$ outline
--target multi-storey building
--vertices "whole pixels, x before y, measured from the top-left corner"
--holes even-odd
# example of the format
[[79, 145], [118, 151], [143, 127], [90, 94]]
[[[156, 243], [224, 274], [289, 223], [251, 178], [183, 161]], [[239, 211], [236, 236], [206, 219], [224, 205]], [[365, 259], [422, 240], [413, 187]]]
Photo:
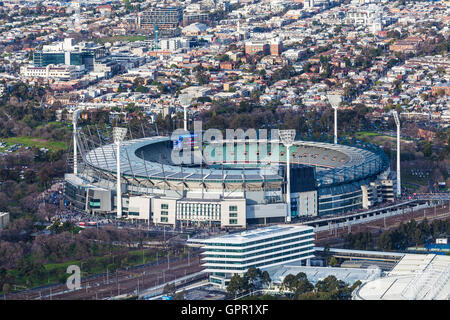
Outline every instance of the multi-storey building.
[[266, 55], [270, 54], [270, 46], [268, 42], [264, 40], [256, 40], [254, 41], [249, 41], [245, 43], [245, 54], [249, 55], [253, 55], [261, 53], [265, 55]]
[[26, 66], [21, 67], [21, 76], [29, 78], [36, 78], [55, 79], [64, 81], [68, 81], [79, 78], [85, 71], [84, 66], [59, 65], [57, 66], [51, 64], [44, 67]]
[[35, 67], [45, 67], [51, 64], [56, 65], [62, 65], [60, 64], [80, 66], [84, 65], [87, 70], [93, 70], [94, 66], [95, 60], [106, 57], [107, 51], [104, 46], [93, 43], [82, 42], [76, 45], [74, 39], [70, 38], [66, 38], [63, 42], [59, 42], [53, 45], [44, 45], [42, 51], [35, 51], [33, 57], [33, 62]]
[[230, 279], [233, 275], [237, 274], [242, 276], [249, 268], [253, 267], [261, 269], [282, 264], [294, 262], [299, 262], [306, 265], [309, 264], [309, 259], [314, 257], [314, 236], [313, 227], [305, 226], [278, 225], [262, 228], [206, 239], [191, 239], [187, 242], [193, 245], [200, 245], [204, 251], [202, 260], [203, 272], [208, 273], [210, 282], [221, 287], [228, 285]]
[[183, 20], [183, 11], [181, 7], [155, 7], [150, 10], [142, 12], [138, 17], [138, 27], [142, 29], [149, 29], [153, 30], [155, 25], [158, 27], [158, 30], [164, 30], [177, 28]]

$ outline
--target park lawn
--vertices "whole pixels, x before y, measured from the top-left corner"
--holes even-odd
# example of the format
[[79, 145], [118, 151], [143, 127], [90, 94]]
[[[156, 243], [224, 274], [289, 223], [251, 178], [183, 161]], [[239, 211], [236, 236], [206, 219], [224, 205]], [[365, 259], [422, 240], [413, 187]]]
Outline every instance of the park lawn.
[[[356, 138], [359, 139], [363, 140], [364, 139], [368, 142], [373, 144], [382, 145], [387, 141], [391, 142], [392, 143], [396, 143], [396, 137], [388, 136], [389, 135], [378, 134], [374, 132], [357, 132], [356, 134]], [[402, 142], [400, 143], [412, 143], [413, 141], [411, 138], [407, 137], [401, 137], [400, 141]]]
[[20, 137], [12, 137], [3, 139], [8, 145], [9, 146], [13, 144], [21, 144], [25, 146], [35, 147], [40, 148], [45, 148], [49, 149], [53, 151], [64, 150], [66, 150], [68, 147], [66, 143], [61, 141], [47, 140], [42, 139], [34, 137], [29, 137], [24, 136]]
[[107, 42], [125, 41], [129, 42], [142, 41], [147, 39], [147, 36], [129, 35], [125, 35], [121, 36], [114, 36], [110, 37], [98, 38], [94, 40], [95, 42], [103, 44]]
[[380, 133], [372, 132], [360, 131], [362, 132], [356, 132], [356, 134], [358, 137], [373, 136], [378, 136], [379, 134]]

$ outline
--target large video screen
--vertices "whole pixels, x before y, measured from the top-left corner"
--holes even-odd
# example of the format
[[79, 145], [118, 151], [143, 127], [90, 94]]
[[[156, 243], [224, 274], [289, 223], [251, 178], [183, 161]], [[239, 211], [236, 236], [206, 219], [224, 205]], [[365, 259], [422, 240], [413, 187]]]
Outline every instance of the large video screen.
[[178, 139], [179, 140], [174, 141], [173, 148], [177, 150], [182, 150], [180, 149], [189, 150], [195, 150], [199, 148], [198, 141], [197, 143], [196, 136], [197, 138], [198, 134], [191, 133], [193, 134], [180, 135]]

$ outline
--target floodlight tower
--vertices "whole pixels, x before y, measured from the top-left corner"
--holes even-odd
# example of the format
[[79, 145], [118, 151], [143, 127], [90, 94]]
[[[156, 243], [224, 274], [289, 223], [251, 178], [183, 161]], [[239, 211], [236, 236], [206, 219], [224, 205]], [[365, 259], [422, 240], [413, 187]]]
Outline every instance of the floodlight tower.
[[180, 94], [179, 99], [184, 111], [184, 131], [188, 131], [188, 125], [187, 112], [187, 108], [190, 107], [190, 103], [192, 99], [188, 96], [190, 95], [181, 95]]
[[296, 132], [294, 128], [289, 130], [279, 130], [279, 136], [282, 143], [286, 148], [287, 150], [287, 184], [286, 193], [287, 211], [286, 222], [290, 222], [291, 220], [291, 211], [290, 188], [290, 148], [293, 144], [295, 137]]
[[334, 110], [334, 144], [337, 144], [337, 113], [338, 107], [336, 106], [332, 106]]
[[80, 111], [82, 110], [78, 109], [73, 112], [73, 116], [72, 120], [73, 124], [73, 149], [74, 147], [73, 154], [74, 158], [73, 159], [73, 166], [75, 176], [77, 173], [77, 123], [79, 115], [82, 112]]
[[184, 112], [184, 130], [187, 131], [187, 107], [189, 106], [183, 106]]
[[114, 127], [113, 130], [113, 139], [117, 149], [116, 151], [117, 165], [117, 194], [116, 198], [117, 204], [117, 218], [121, 218], [122, 216], [122, 208], [121, 185], [120, 174], [121, 176], [120, 169], [120, 144], [123, 140], [124, 139], [127, 132], [127, 128]]
[[401, 181], [400, 162], [400, 124], [399, 117], [397, 111], [393, 110], [395, 111], [392, 112], [393, 114], [397, 129], [397, 197], [400, 198], [401, 196]]
[[334, 144], [337, 144], [337, 112], [340, 102], [341, 104], [342, 99], [341, 95], [332, 94], [328, 94], [327, 97], [329, 102], [334, 110]]

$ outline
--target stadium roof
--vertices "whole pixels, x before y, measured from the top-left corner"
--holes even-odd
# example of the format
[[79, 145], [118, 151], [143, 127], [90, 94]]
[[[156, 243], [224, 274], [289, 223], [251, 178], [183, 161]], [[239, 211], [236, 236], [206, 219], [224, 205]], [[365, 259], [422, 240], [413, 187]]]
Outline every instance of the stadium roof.
[[[170, 137], [159, 136], [122, 141], [120, 154], [122, 175], [134, 176], [140, 178], [149, 178], [175, 180], [205, 180], [230, 181], [234, 182], [239, 181], [280, 181], [284, 178], [279, 175], [277, 166], [266, 165], [261, 167], [239, 168], [232, 169], [228, 168], [221, 169], [209, 167], [203, 168], [182, 166], [171, 164], [165, 164], [155, 161], [144, 160], [135, 153], [142, 148], [154, 144], [170, 141]], [[318, 186], [351, 181], [380, 173], [384, 168], [382, 154], [363, 149], [348, 146], [314, 142], [296, 141], [294, 145], [293, 164], [299, 164], [312, 165], [318, 168], [316, 175]], [[85, 162], [96, 169], [115, 174], [116, 170], [116, 153], [114, 144], [108, 144], [83, 153]], [[280, 162], [285, 162], [286, 155], [282, 154]]]

